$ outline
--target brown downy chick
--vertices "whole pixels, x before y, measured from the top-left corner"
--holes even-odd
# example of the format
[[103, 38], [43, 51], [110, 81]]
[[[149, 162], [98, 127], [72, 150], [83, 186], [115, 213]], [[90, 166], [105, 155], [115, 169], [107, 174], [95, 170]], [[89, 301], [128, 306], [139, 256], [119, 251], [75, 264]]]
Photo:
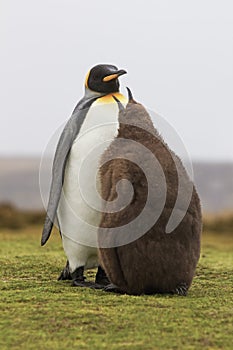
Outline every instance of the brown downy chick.
[[[194, 276], [196, 267], [200, 254], [200, 241], [202, 225], [200, 202], [197, 192], [179, 158], [172, 152], [156, 130], [149, 115], [143, 106], [133, 100], [131, 92], [129, 90], [129, 101], [125, 109], [119, 102], [119, 133], [102, 156], [100, 173], [101, 191], [102, 198], [113, 206], [111, 212], [106, 212], [108, 204], [103, 209], [100, 227], [104, 228], [104, 233], [100, 228], [98, 236], [99, 242], [99, 254], [100, 262], [107, 274], [112, 284], [106, 290], [138, 295], [142, 294], [163, 293], [173, 293], [186, 295]], [[134, 192], [130, 203], [125, 207], [114, 212], [114, 203], [118, 195], [116, 190], [118, 181], [125, 179], [132, 184]], [[166, 233], [166, 228], [177, 199], [179, 181], [183, 184], [180, 190], [179, 205], [174, 214], [184, 216], [177, 227], [170, 233]], [[146, 217], [136, 227], [142, 234], [138, 236], [129, 224], [135, 220], [146, 207]], [[144, 227], [153, 217], [158, 218], [151, 227], [143, 233]], [[189, 204], [183, 213], [186, 196], [191, 187], [191, 194]], [[124, 232], [119, 234], [115, 232], [118, 227], [123, 227]], [[149, 192], [152, 199], [148, 204], [147, 201]], [[164, 204], [161, 211], [161, 204], [164, 199]], [[122, 241], [122, 233], [126, 238]], [[124, 193], [124, 183], [121, 188]], [[150, 151], [146, 153], [144, 147]], [[158, 169], [162, 167], [162, 174]], [[155, 157], [159, 163], [155, 162]], [[143, 168], [139, 164], [143, 164]]]

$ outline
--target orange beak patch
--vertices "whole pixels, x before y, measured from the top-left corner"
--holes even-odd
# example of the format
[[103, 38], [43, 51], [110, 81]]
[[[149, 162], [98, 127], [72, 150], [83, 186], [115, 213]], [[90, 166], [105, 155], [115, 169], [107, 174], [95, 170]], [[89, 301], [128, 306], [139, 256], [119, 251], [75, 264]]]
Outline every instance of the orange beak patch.
[[113, 80], [118, 78], [118, 74], [111, 74], [113, 75], [109, 75], [103, 78], [103, 81], [106, 82]]

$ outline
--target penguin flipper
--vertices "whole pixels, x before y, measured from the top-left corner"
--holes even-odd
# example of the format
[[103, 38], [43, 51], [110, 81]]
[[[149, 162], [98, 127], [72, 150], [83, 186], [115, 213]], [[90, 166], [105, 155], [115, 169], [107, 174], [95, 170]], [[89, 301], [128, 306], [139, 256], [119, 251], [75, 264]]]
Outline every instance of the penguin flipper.
[[42, 246], [46, 243], [50, 236], [53, 227], [60, 198], [63, 184], [66, 164], [69, 154], [71, 148], [73, 143], [81, 128], [83, 122], [90, 106], [100, 96], [96, 96], [86, 100], [81, 100], [77, 105], [73, 112], [71, 117], [65, 126], [59, 139], [54, 158], [52, 172], [52, 181], [50, 189], [49, 199], [47, 208], [47, 212], [43, 229], [41, 241]]

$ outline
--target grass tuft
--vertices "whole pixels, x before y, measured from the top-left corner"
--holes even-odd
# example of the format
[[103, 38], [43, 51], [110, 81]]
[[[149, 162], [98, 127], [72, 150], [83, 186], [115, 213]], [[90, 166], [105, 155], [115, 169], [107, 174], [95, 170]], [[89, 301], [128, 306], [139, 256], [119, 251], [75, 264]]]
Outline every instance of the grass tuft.
[[[187, 297], [163, 295], [145, 296], [134, 296], [107, 294], [102, 291], [71, 287], [70, 282], [60, 282], [56, 280], [65, 263], [65, 259], [59, 235], [54, 233], [46, 247], [40, 247], [40, 239], [41, 227], [33, 226], [18, 231], [6, 229], [2, 229], [0, 233], [1, 243], [0, 251], [1, 269], [1, 289], [0, 346], [1, 350], [16, 349], [93, 349], [106, 349], [110, 350], [119, 349], [151, 350], [158, 349], [232, 349], [233, 339], [232, 332], [233, 310], [233, 236], [231, 232], [220, 235], [213, 231], [203, 234], [202, 254], [194, 281]], [[93, 279], [96, 271], [88, 271], [88, 278]]]

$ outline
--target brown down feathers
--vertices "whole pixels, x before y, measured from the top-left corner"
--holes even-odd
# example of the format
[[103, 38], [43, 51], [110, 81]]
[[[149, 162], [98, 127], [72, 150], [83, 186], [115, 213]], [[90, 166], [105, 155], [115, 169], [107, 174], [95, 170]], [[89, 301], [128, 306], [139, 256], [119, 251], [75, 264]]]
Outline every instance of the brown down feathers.
[[[109, 156], [114, 159], [105, 163], [100, 169], [101, 191], [102, 198], [110, 203], [117, 197], [116, 186], [119, 180], [126, 179], [130, 181], [134, 190], [133, 198], [127, 207], [114, 213], [106, 213], [104, 207], [100, 226], [106, 229], [103, 235], [100, 230], [98, 237], [100, 245], [99, 252], [100, 262], [112, 283], [118, 287], [121, 291], [129, 294], [156, 293], [170, 293], [183, 284], [190, 288], [200, 253], [201, 213], [199, 197], [184, 168], [180, 159], [170, 150], [153, 125], [147, 112], [142, 105], [131, 100], [124, 111], [119, 111], [119, 131], [117, 136], [102, 156], [102, 165]], [[156, 223], [141, 237], [128, 244], [111, 248], [103, 248], [104, 240], [108, 244], [115, 243], [116, 239], [111, 237], [111, 232], [114, 228], [123, 226], [135, 219], [144, 208], [149, 190], [160, 200], [160, 186], [162, 179], [159, 172], [152, 176], [153, 187], [148, 190], [148, 182], [145, 174], [135, 162], [142, 161], [145, 169], [150, 169], [154, 161], [153, 155], [157, 158], [165, 176], [167, 189], [165, 205]], [[187, 210], [181, 222], [172, 233], [166, 233], [165, 229], [176, 201], [178, 189], [177, 166], [182, 178], [182, 194], [185, 199], [185, 194], [188, 187], [193, 186], [191, 200]], [[145, 147], [151, 151], [151, 156], [145, 156], [143, 152], [135, 152], [133, 145], [123, 143], [121, 148], [117, 139], [132, 140]], [[154, 205], [148, 208], [148, 216], [155, 215], [159, 209]], [[127, 160], [127, 155], [134, 159], [135, 163]], [[127, 235], [133, 236], [135, 232], [126, 232]]]

